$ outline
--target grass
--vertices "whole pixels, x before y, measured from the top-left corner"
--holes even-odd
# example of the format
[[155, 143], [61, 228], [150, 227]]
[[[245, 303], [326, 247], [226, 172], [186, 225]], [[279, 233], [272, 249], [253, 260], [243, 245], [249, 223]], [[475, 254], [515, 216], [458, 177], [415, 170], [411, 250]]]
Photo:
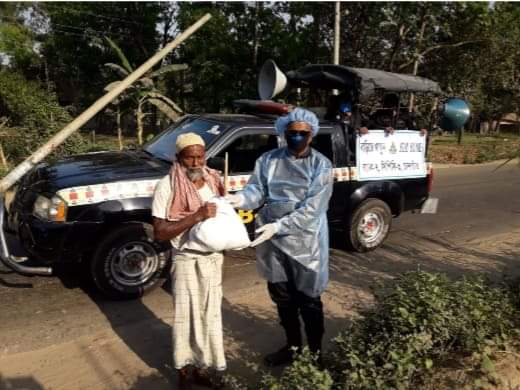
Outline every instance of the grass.
[[461, 146], [457, 144], [457, 136], [453, 135], [433, 136], [429, 148], [429, 160], [436, 163], [469, 164], [481, 163], [498, 160], [514, 158], [520, 156], [520, 136], [515, 134], [509, 134], [506, 133], [495, 136], [486, 136], [478, 134], [464, 134]]
[[[437, 163], [468, 164], [482, 163], [492, 161], [517, 157], [520, 155], [520, 136], [515, 134], [502, 134], [498, 136], [486, 136], [468, 133], [463, 136], [462, 145], [457, 145], [457, 135], [433, 136], [430, 144], [428, 157], [429, 161]], [[115, 135], [96, 135], [96, 142], [92, 144], [92, 138], [87, 135], [91, 145], [87, 151], [116, 150], [120, 149]], [[125, 136], [124, 141], [124, 146], [137, 145], [137, 139]]]

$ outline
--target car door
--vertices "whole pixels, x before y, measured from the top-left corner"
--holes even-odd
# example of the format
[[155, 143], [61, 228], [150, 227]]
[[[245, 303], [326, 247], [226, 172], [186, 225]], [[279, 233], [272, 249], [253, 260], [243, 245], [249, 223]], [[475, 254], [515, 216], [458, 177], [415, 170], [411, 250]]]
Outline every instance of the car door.
[[347, 171], [346, 164], [345, 145], [344, 138], [339, 127], [333, 126], [328, 127], [322, 125], [318, 134], [313, 140], [311, 146], [323, 154], [332, 162], [334, 177], [334, 189], [329, 203], [328, 216], [329, 224], [341, 223], [345, 206], [345, 197], [344, 195], [346, 182], [344, 180]]
[[[231, 130], [229, 134], [217, 144], [212, 147], [211, 156], [208, 160], [208, 166], [222, 170], [222, 162], [228, 152], [228, 192], [234, 192], [243, 189], [253, 172], [255, 165], [257, 159], [264, 153], [279, 147], [280, 141], [272, 127], [261, 128], [257, 127], [239, 128], [235, 130]], [[255, 210], [238, 210], [239, 214], [251, 232], [254, 219], [256, 214]]]

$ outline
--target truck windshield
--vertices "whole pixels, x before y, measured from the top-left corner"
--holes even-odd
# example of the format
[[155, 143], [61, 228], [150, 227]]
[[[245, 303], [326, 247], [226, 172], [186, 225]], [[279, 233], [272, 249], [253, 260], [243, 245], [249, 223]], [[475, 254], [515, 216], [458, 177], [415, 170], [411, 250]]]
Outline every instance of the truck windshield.
[[144, 150], [149, 153], [160, 159], [172, 162], [175, 158], [176, 150], [175, 146], [177, 137], [181, 134], [191, 132], [193, 132], [201, 136], [208, 147], [215, 139], [226, 127], [222, 124], [199, 118], [195, 118], [186, 120], [172, 126], [160, 134], [144, 146]]

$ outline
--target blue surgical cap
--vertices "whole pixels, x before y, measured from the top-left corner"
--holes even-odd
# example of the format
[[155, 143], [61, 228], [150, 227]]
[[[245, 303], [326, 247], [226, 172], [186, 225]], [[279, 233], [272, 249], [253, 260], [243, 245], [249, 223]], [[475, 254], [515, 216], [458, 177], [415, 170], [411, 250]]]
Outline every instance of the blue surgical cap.
[[340, 103], [339, 110], [341, 113], [352, 112], [352, 107], [351, 103], [347, 102]]
[[275, 123], [276, 130], [279, 135], [283, 135], [288, 125], [293, 122], [303, 122], [307, 123], [311, 126], [312, 132], [312, 136], [314, 136], [318, 133], [319, 129], [319, 121], [316, 115], [312, 112], [308, 110], [301, 108], [296, 108], [286, 115], [278, 118]]

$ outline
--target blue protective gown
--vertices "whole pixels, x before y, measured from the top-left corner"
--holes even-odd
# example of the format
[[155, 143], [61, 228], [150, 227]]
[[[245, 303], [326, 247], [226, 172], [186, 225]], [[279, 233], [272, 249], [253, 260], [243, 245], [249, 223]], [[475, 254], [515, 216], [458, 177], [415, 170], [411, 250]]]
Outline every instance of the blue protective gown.
[[269, 241], [260, 244], [257, 248], [257, 268], [260, 275], [272, 283], [288, 281], [287, 262], [284, 255], [288, 257], [296, 288], [308, 296], [316, 297], [323, 292], [328, 282], [329, 239], [327, 217], [327, 210], [333, 187], [333, 174], [331, 161], [313, 148], [306, 157], [296, 159], [286, 148], [280, 148], [263, 154], [257, 161], [254, 172], [245, 188], [240, 193], [244, 198], [243, 209], [256, 209], [262, 205], [256, 219], [257, 227], [270, 223], [278, 223], [278, 233]]

